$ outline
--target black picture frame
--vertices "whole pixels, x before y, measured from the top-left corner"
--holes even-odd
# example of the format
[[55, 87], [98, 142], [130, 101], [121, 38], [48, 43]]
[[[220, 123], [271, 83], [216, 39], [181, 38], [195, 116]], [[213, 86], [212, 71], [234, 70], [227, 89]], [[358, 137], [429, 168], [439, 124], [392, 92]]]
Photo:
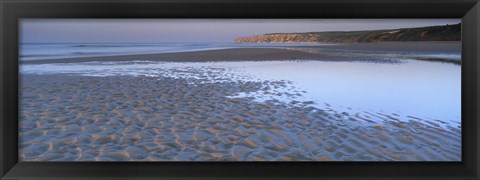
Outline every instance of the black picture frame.
[[[479, 0], [321, 0], [282, 1], [278, 0], [246, 0], [242, 1], [226, 0], [156, 0], [127, 0], [123, 1], [93, 0], [0, 0], [0, 17], [1, 21], [0, 54], [0, 179], [7, 179], [168, 179], [172, 178], [191, 179], [341, 179], [480, 179], [479, 171], [480, 153], [479, 133], [480, 71], [480, 5]], [[462, 18], [462, 162], [18, 162], [18, 29], [18, 18]]]

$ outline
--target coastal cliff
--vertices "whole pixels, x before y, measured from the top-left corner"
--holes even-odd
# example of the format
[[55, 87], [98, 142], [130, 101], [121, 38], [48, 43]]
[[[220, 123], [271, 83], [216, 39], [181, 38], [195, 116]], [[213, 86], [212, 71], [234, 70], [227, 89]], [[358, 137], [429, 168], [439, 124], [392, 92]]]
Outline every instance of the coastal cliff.
[[276, 33], [243, 37], [236, 38], [233, 42], [240, 43], [352, 43], [396, 41], [461, 41], [461, 24], [439, 26], [435, 26], [415, 28], [408, 28], [385, 30], [359, 31], [343, 31], [321, 32], [293, 33]]

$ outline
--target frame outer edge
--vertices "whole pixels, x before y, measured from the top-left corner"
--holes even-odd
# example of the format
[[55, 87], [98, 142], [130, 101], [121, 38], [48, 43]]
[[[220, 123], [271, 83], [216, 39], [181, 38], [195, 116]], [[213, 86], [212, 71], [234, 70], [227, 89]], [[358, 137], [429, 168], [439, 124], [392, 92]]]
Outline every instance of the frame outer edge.
[[[4, 83], [4, 78], [6, 78], [4, 69], [5, 55], [3, 52], [4, 44], [7, 42], [4, 42], [4, 34], [3, 27], [5, 15], [4, 7], [4, 3], [7, 2], [8, 4], [8, 0], [0, 0], [0, 152], [0, 179], [4, 179], [3, 178], [7, 172], [5, 168], [5, 164], [3, 160], [6, 154], [2, 151], [5, 146], [5, 138], [7, 138], [5, 131], [6, 127], [4, 126], [5, 122], [5, 115], [3, 110], [4, 106], [4, 93], [3, 88], [7, 87]], [[476, 65], [477, 70], [475, 71], [476, 81], [477, 82], [476, 87], [476, 103], [477, 108], [480, 100], [480, 63], [478, 63]], [[475, 59], [479, 62], [480, 60], [480, 49], [478, 49], [480, 44], [480, 32], [478, 31], [480, 28], [480, 24], [477, 23], [477, 29], [476, 36], [473, 40], [476, 44], [477, 50], [475, 54]], [[477, 130], [474, 134], [479, 138], [480, 132], [480, 111], [477, 110], [476, 115], [477, 124], [476, 125]], [[480, 162], [480, 151], [477, 151], [476, 168], [475, 179], [480, 178], [480, 170], [478, 170], [478, 166]], [[480, 18], [480, 3], [477, 2], [475, 6], [471, 9], [476, 11], [476, 19], [479, 20]], [[477, 141], [477, 150], [480, 150], [480, 145]], [[42, 0], [39, 1], [42, 2]]]
[[[3, 0], [0, 0], [0, 159], [5, 159], [4, 158], [4, 154], [3, 150], [4, 146], [4, 137], [5, 139], [4, 130], [4, 120], [3, 115], [4, 117], [3, 110], [3, 101], [4, 103], [3, 96], [3, 91], [4, 87], [3, 82], [3, 64], [4, 60], [3, 45], [4, 44], [3, 37], [3, 27], [4, 29], [3, 23], [4, 21]], [[7, 173], [5, 172], [4, 171], [4, 161], [2, 160], [0, 162], [0, 179]]]
[[[477, 2], [475, 5], [470, 11], [474, 11], [474, 19], [477, 23], [475, 29], [476, 27], [476, 32], [474, 36], [472, 41], [474, 44], [475, 52], [474, 54], [476, 62], [475, 78], [476, 86], [474, 87], [476, 92], [475, 95], [475, 107], [479, 108], [480, 102], [480, 22], [480, 8], [480, 1], [477, 0]], [[480, 178], [480, 145], [479, 141], [480, 137], [480, 109], [477, 109], [475, 114], [476, 126], [475, 125], [476, 130], [473, 134], [475, 135], [477, 139], [476, 150], [476, 156], [477, 156], [474, 163], [475, 168], [474, 177], [472, 180], [479, 180]]]

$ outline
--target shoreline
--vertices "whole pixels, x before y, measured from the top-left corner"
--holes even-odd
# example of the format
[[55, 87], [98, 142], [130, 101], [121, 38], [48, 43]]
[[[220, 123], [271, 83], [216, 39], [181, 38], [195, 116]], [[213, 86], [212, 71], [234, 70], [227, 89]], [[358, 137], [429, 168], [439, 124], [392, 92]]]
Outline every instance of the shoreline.
[[320, 54], [310, 53], [293, 50], [274, 48], [230, 48], [232, 49], [211, 50], [187, 52], [160, 53], [148, 54], [124, 55], [91, 57], [69, 58], [45, 60], [24, 61], [20, 64], [35, 64], [58, 63], [76, 63], [81, 62], [104, 61], [124, 61], [145, 60], [154, 61], [177, 62], [200, 62], [223, 61], [257, 61], [280, 60], [302, 59], [319, 60], [327, 59], [328, 56]]
[[[366, 52], [399, 52], [406, 51], [426, 53], [457, 53], [461, 52], [461, 41], [442, 41], [438, 42], [432, 41], [424, 41], [420, 42], [390, 42], [368, 43], [348, 43], [340, 44], [336, 46], [324, 46], [319, 48], [329, 50], [344, 50]], [[308, 49], [308, 46], [304, 47]]]
[[[310, 98], [306, 91], [293, 85], [294, 81], [268, 78], [248, 82], [248, 74], [235, 78], [235, 72], [225, 66], [211, 66], [201, 65], [194, 68], [186, 66], [169, 66], [165, 63], [155, 66], [150, 63], [127, 62], [123, 63], [106, 63], [105, 69], [95, 64], [58, 64], [59, 69], [74, 70], [73, 72], [46, 74], [20, 74], [19, 157], [22, 161], [457, 161], [461, 160], [461, 122], [444, 117], [429, 117], [419, 114], [367, 109], [349, 110], [349, 106], [342, 107], [323, 100], [316, 103], [325, 103], [325, 106], [313, 106]], [[172, 53], [167, 56], [180, 58], [188, 54], [190, 58], [207, 59], [215, 55], [226, 57], [249, 57], [255, 59], [292, 56], [291, 54], [305, 54], [300, 50], [265, 48], [223, 50], [183, 53]], [[401, 63], [408, 57], [372, 54], [343, 51], [337, 52], [316, 49], [311, 54], [321, 56], [327, 54], [340, 60], [382, 63]], [[329, 74], [307, 74], [323, 88], [336, 87], [337, 83], [329, 83], [320, 77], [347, 79]], [[338, 63], [326, 63], [321, 66], [304, 66], [292, 72], [307, 73], [307, 67], [313, 67], [315, 72], [326, 72], [340, 67], [324, 65]], [[400, 72], [415, 73], [410, 69], [401, 70], [402, 65], [387, 65], [383, 71], [409, 79]], [[357, 79], [368, 71], [349, 71]], [[57, 68], [49, 64], [32, 68], [48, 70]], [[341, 63], [350, 65], [371, 67], [376, 64]], [[422, 68], [422, 72], [444, 72], [445, 68], [432, 71]], [[122, 56], [126, 62], [139, 56]], [[81, 73], [99, 73], [87, 77]], [[257, 101], [256, 97], [268, 97], [262, 101]], [[330, 96], [327, 92], [315, 97]], [[362, 87], [349, 83], [347, 87]], [[290, 70], [294, 70], [291, 64], [286, 66]], [[291, 89], [291, 91], [279, 91], [279, 89]], [[293, 101], [281, 101], [286, 97]], [[109, 64], [118, 64], [114, 69]], [[285, 73], [282, 68], [275, 71]], [[104, 59], [96, 57], [89, 60]], [[242, 96], [250, 93], [254, 96]], [[402, 90], [404, 86], [394, 89]], [[106, 76], [106, 72], [114, 73]], [[134, 73], [128, 74], [132, 69]]]
[[[62, 63], [72, 63], [102, 61], [127, 61], [144, 60], [153, 61], [176, 62], [203, 62], [226, 61], [261, 61], [284, 60], [318, 60], [341, 61], [353, 61], [349, 55], [351, 52], [372, 52], [373, 55], [378, 55], [378, 52], [401, 52], [410, 51], [414, 53], [422, 52], [423, 53], [452, 53], [461, 52], [461, 41], [435, 42], [429, 41], [427, 42], [392, 42], [370, 43], [352, 43], [340, 44], [332, 46], [321, 46], [317, 47], [305, 46], [266, 47], [262, 47], [250, 48], [252, 47], [222, 49], [185, 52], [156, 53], [146, 54], [118, 55], [89, 57], [67, 58], [42, 60], [20, 61], [20, 64], [39, 64]], [[450, 62], [458, 64], [460, 63], [450, 59], [437, 58], [435, 59], [426, 59], [441, 62]], [[358, 57], [371, 60], [373, 56], [366, 53]], [[382, 62], [383, 58], [379, 58], [374, 61]], [[309, 50], [316, 50], [312, 52], [306, 52]], [[417, 58], [417, 60], [426, 60], [421, 58]], [[303, 51], [298, 49], [306, 49], [307, 51]], [[330, 53], [337, 50], [337, 53]], [[338, 51], [343, 52], [338, 55]]]

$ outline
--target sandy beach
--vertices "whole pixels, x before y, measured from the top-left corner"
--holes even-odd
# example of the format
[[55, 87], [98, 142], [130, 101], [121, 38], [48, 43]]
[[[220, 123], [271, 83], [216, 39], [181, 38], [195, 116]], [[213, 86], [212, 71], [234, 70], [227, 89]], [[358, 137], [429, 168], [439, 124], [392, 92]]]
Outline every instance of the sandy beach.
[[410, 42], [406, 41], [404, 42], [390, 42], [368, 43], [342, 43], [338, 46], [323, 46], [322, 49], [338, 49], [354, 51], [356, 50], [371, 51], [400, 51], [433, 52], [437, 52], [452, 53], [461, 52], [461, 41], [428, 41]]
[[[459, 52], [461, 47], [460, 42], [387, 42], [385, 43], [369, 43], [341, 44], [330, 46], [313, 47], [307, 46], [303, 47], [265, 48], [236, 48], [216, 50], [210, 50], [190, 52], [161, 53], [153, 54], [122, 55], [112, 56], [88, 57], [73, 58], [27, 61], [22, 61], [21, 64], [36, 64], [59, 63], [71, 63], [101, 61], [125, 61], [140, 60], [157, 61], [180, 62], [200, 62], [223, 61], [245, 61], [298, 60], [307, 60], [352, 61], [352, 55], [359, 57], [358, 59], [363, 61], [386, 62], [392, 59], [378, 57], [378, 53], [373, 56], [366, 54], [359, 54], [354, 51], [364, 51], [371, 53], [380, 51], [391, 52], [397, 52], [401, 53], [405, 51], [440, 53]], [[443, 61], [442, 57], [433, 60]], [[332, 54], [332, 50], [341, 51]]]
[[[261, 96], [274, 95], [293, 99], [306, 95], [299, 90], [289, 94], [276, 90], [295, 86], [293, 82], [284, 80], [264, 80], [248, 81], [243, 79], [232, 81], [228, 69], [200, 65], [196, 68], [178, 68], [162, 69], [167, 64], [158, 64], [155, 74], [151, 74], [150, 64], [139, 67], [137, 61], [159, 61], [185, 63], [189, 62], [234, 61], [276, 61], [309, 60], [342, 61], [355, 63], [356, 61], [399, 64], [409, 61], [398, 57], [341, 52], [333, 55], [331, 50], [343, 49], [401, 51], [457, 52], [460, 44], [453, 42], [417, 42], [411, 43], [357, 44], [317, 47], [320, 51], [309, 52], [304, 49], [268, 48], [240, 48], [191, 52], [113, 56], [26, 61], [22, 62], [21, 66], [40, 66], [41, 74], [27, 68], [20, 75], [20, 112], [19, 157], [21, 161], [461, 161], [461, 122], [452, 125], [442, 119], [419, 117], [414, 115], [364, 110], [353, 113], [339, 109], [327, 103], [321, 108], [312, 106], [313, 101], [291, 101], [287, 103], [278, 99], [271, 99], [260, 102], [251, 97], [239, 97], [239, 94], [262, 92]], [[80, 68], [60, 73], [43, 73], [53, 67], [60, 68], [69, 63], [83, 65], [96, 61], [115, 63], [127, 63], [128, 67], [144, 74], [125, 75], [116, 71], [125, 71], [122, 66], [110, 74], [102, 74], [97, 72], [110, 70], [96, 69], [93, 76], [87, 70]], [[454, 68], [458, 68], [458, 64], [448, 64]], [[183, 76], [189, 73], [197, 76]]]
[[[400, 122], [398, 115], [373, 112], [350, 114], [329, 109], [301, 108], [307, 106], [309, 102], [302, 102], [297, 106], [289, 106], [278, 101], [271, 101], [260, 103], [241, 98], [236, 99], [226, 98], [240, 91], [258, 91], [259, 89], [285, 85], [285, 82], [245, 83], [224, 83], [189, 85], [186, 80], [167, 78], [129, 77], [79, 77], [47, 75], [37, 76], [22, 76], [22, 98], [20, 158], [24, 161], [209, 161], [311, 161], [411, 161], [459, 160], [461, 146], [460, 127], [441, 128], [442, 121], [427, 120], [416, 117], [409, 117], [409, 123]], [[361, 123], [367, 126], [348, 126], [352, 123]]]
[[163, 53], [159, 54], [147, 54], [131, 55], [109, 56], [96, 57], [74, 58], [47, 60], [45, 60], [22, 62], [28, 64], [60, 63], [71, 62], [85, 62], [98, 61], [100, 57], [102, 61], [127, 61], [138, 60], [161, 61], [184, 62], [195, 62], [218, 61], [255, 61], [278, 60], [303, 59], [318, 59], [316, 60], [326, 59], [326, 56], [318, 54], [304, 52], [292, 50], [272, 48], [231, 48], [233, 49], [212, 50], [189, 52]]

